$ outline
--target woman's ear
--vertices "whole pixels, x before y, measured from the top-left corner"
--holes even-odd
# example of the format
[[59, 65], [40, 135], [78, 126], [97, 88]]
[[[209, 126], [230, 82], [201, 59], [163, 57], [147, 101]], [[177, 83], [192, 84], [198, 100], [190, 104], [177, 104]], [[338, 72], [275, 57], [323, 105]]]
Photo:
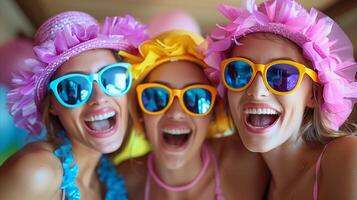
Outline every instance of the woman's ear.
[[43, 107], [48, 113], [54, 116], [57, 116], [58, 115], [57, 111], [54, 107], [53, 99], [52, 98], [54, 97], [50, 96], [53, 94], [47, 94], [44, 100]]
[[55, 109], [51, 108], [50, 107], [50, 111], [51, 115], [57, 116], [57, 111]]
[[142, 115], [138, 115], [138, 118], [137, 118], [140, 123], [144, 123], [144, 121]]
[[50, 114], [51, 114], [55, 116], [57, 116], [57, 112], [56, 108], [55, 110], [51, 104], [49, 110]]
[[310, 108], [315, 108], [318, 104], [320, 96], [321, 98], [322, 88], [320, 86], [314, 85], [313, 86], [312, 91], [308, 97], [308, 98], [306, 102], [306, 106]]
[[137, 104], [136, 108], [136, 112], [135, 116], [136, 120], [138, 120], [139, 123], [143, 124], [144, 123], [143, 116], [142, 112], [139, 106]]
[[216, 120], [216, 114], [217, 112], [216, 107], [214, 107], [211, 112], [212, 112], [212, 115], [210, 117], [210, 121], [213, 122]]

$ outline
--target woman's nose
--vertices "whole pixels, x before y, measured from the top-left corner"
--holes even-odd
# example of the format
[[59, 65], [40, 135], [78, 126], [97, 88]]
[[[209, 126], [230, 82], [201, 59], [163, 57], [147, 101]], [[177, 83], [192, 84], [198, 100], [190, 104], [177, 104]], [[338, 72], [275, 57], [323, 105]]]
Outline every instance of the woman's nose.
[[178, 99], [175, 97], [172, 104], [171, 105], [166, 112], [166, 114], [167, 114], [169, 118], [174, 119], [178, 119], [176, 120], [184, 118], [186, 115], [185, 111], [183, 109], [180, 104]]
[[107, 94], [104, 93], [96, 82], [93, 85], [92, 92], [91, 96], [88, 102], [86, 102], [90, 104], [91, 105], [99, 105], [108, 101], [108, 98]]
[[268, 89], [265, 85], [261, 73], [257, 73], [255, 77], [254, 78], [253, 82], [251, 84], [247, 89], [247, 94], [250, 96], [252, 96], [257, 99], [266, 97], [270, 95], [270, 91]]

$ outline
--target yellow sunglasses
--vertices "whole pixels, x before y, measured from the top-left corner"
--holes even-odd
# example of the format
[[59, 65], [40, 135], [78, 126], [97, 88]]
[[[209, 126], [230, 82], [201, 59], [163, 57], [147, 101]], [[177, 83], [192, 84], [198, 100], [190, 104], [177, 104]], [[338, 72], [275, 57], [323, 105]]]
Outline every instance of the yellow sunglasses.
[[185, 112], [193, 116], [204, 116], [208, 114], [212, 109], [214, 105], [217, 93], [216, 89], [212, 86], [203, 84], [197, 84], [186, 87], [182, 89], [174, 89], [170, 88], [165, 85], [157, 83], [145, 83], [137, 86], [136, 88], [138, 101], [142, 111], [148, 114], [155, 115], [163, 113], [171, 106], [175, 97], [177, 97], [181, 106]]
[[241, 57], [236, 57], [223, 60], [221, 64], [222, 68], [222, 75], [223, 81], [225, 85], [228, 89], [232, 91], [239, 92], [244, 90], [250, 86], [254, 79], [257, 73], [260, 72], [262, 75], [264, 83], [268, 90], [275, 94], [280, 95], [284, 95], [293, 93], [300, 85], [302, 81], [304, 75], [306, 74], [315, 82], [319, 82], [317, 75], [317, 73], [313, 70], [300, 63], [288, 60], [276, 60], [270, 63], [266, 64], [256, 64], [249, 60], [245, 58]]

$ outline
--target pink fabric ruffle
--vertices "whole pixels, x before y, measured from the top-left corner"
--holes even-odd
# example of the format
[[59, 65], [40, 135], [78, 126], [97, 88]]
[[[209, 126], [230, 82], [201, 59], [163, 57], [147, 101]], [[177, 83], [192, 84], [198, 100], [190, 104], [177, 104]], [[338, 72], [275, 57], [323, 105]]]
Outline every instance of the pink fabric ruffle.
[[38, 134], [41, 132], [42, 126], [41, 118], [38, 112], [34, 99], [34, 90], [36, 83], [36, 78], [46, 65], [46, 64], [34, 59], [26, 59], [25, 62], [25, 66], [23, 70], [13, 75], [12, 82], [12, 88], [7, 95], [7, 104], [9, 109], [9, 113], [13, 116], [16, 126], [23, 128], [29, 131], [30, 135], [33, 134]]
[[69, 49], [81, 43], [98, 37], [99, 31], [99, 25], [92, 25], [88, 27], [83, 26], [78, 24], [71, 26], [67, 26], [61, 31], [57, 34], [54, 41], [47, 41], [40, 45], [34, 47], [34, 51], [39, 60], [40, 61], [47, 64], [51, 63], [55, 61], [57, 56]]
[[111, 36], [116, 35], [122, 35], [136, 48], [144, 41], [148, 39], [148, 37], [146, 33], [147, 26], [142, 24], [135, 20], [132, 16], [128, 15], [124, 16], [126, 17], [106, 17], [105, 21], [103, 25], [102, 32], [103, 35]]
[[[30, 59], [25, 62], [27, 69], [14, 74], [12, 81], [12, 87], [8, 94], [8, 106], [10, 113], [14, 118], [16, 125], [29, 131], [30, 135], [40, 134], [43, 126], [39, 112], [35, 102], [36, 90], [39, 86], [39, 76], [43, 77], [47, 66], [57, 66], [53, 64], [65, 53], [74, 49], [80, 44], [96, 39], [103, 39], [103, 42], [109, 41], [106, 38], [114, 38], [124, 40], [132, 45], [134, 50], [142, 42], [148, 38], [146, 31], [146, 26], [139, 23], [132, 17], [128, 15], [124, 17], [107, 17], [102, 27], [97, 24], [72, 24], [68, 25], [64, 24], [62, 29], [57, 32], [54, 38], [43, 42], [33, 48], [38, 60]], [[63, 16], [76, 15], [76, 12], [62, 13]], [[40, 30], [41, 35], [46, 38], [51, 38], [46, 36], [47, 31]], [[84, 19], [79, 19], [80, 22], [86, 21], [84, 14], [78, 14]], [[61, 18], [57, 16], [53, 19]], [[88, 21], [93, 21], [90, 17]], [[67, 23], [64, 19], [62, 23]], [[77, 49], [79, 52], [84, 50]], [[44, 28], [47, 28], [48, 23]]]

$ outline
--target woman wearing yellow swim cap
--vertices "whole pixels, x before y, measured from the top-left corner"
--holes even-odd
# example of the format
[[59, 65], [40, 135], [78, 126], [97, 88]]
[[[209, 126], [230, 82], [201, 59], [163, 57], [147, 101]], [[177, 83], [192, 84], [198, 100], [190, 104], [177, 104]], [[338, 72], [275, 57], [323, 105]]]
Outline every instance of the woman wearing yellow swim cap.
[[[217, 93], [216, 89], [211, 86], [203, 70], [207, 67], [200, 50], [204, 50], [204, 46], [198, 46], [203, 42], [203, 38], [193, 33], [180, 30], [173, 30], [162, 34], [141, 44], [139, 48], [140, 56], [138, 57], [122, 52], [118, 53], [133, 65], [132, 71], [134, 79], [133, 89], [130, 95], [131, 101], [131, 113], [134, 119], [134, 123], [139, 132], [143, 132], [151, 144], [152, 152], [142, 157], [126, 162], [119, 166], [120, 171], [126, 179], [129, 196], [132, 199], [262, 199], [268, 178], [268, 174], [260, 156], [245, 149], [236, 133], [232, 135], [233, 130], [230, 126], [230, 121], [223, 109], [222, 104], [218, 104]], [[212, 140], [212, 136], [218, 136], [231, 135], [228, 137]]]

